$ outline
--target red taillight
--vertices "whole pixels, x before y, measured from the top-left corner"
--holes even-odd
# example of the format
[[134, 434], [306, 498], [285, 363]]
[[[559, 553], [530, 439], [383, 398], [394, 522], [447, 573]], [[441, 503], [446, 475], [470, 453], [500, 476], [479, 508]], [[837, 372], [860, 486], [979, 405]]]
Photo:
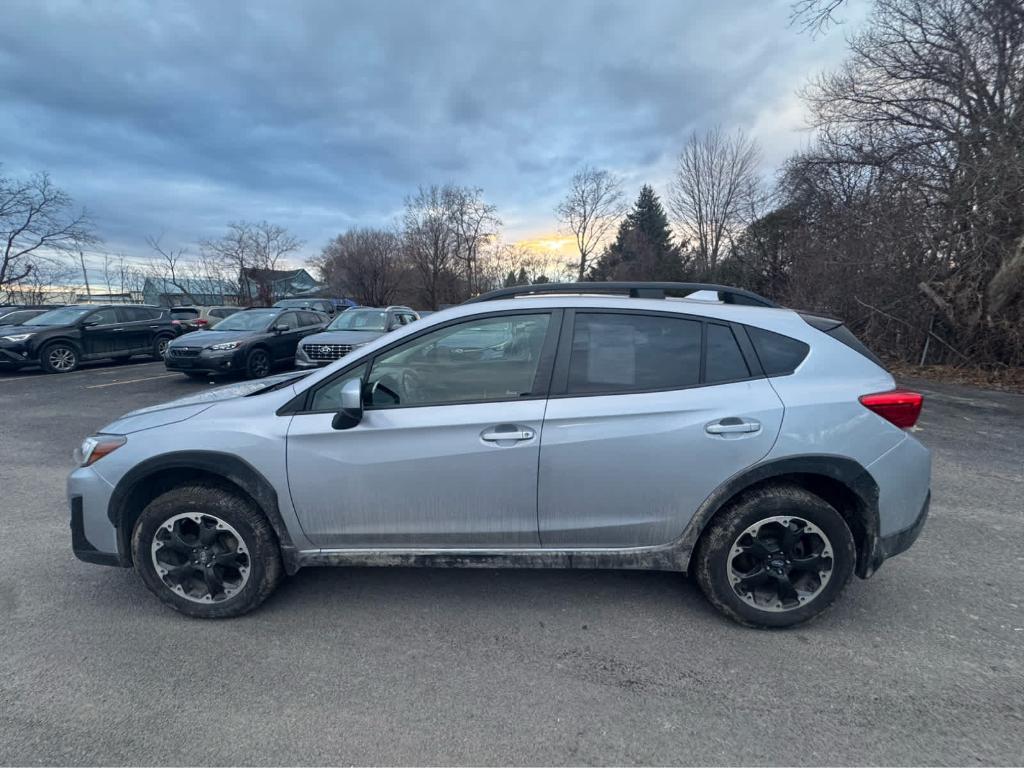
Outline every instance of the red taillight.
[[208, 321], [205, 319], [196, 319], [196, 324], [201, 326], [203, 325], [207, 325]]
[[900, 428], [910, 428], [915, 425], [920, 413], [923, 402], [923, 395], [907, 390], [893, 390], [888, 392], [864, 395], [859, 398], [862, 405]]

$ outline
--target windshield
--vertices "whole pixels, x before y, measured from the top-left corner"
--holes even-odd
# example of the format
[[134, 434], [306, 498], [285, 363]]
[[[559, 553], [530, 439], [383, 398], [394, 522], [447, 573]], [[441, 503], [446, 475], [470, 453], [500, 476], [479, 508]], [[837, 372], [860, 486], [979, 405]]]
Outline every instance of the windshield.
[[250, 331], [263, 330], [269, 324], [270, 320], [280, 314], [279, 310], [272, 309], [260, 310], [240, 311], [217, 323], [212, 329], [219, 331]]
[[384, 332], [386, 328], [386, 312], [378, 310], [347, 310], [328, 325], [327, 330], [342, 330]]
[[95, 309], [95, 307], [66, 307], [49, 311], [27, 321], [24, 325], [37, 326], [53, 326], [64, 325], [73, 323]]

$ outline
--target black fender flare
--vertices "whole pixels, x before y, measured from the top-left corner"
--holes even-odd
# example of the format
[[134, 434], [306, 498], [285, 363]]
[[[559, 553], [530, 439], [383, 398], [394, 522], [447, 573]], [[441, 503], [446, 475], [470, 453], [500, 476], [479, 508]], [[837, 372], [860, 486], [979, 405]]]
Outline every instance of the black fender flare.
[[168, 470], [196, 470], [218, 476], [245, 491], [266, 516], [278, 538], [287, 573], [294, 573], [297, 551], [281, 513], [275, 488], [260, 472], [242, 458], [228, 453], [200, 450], [186, 450], [157, 455], [141, 462], [130, 470], [117, 482], [108, 504], [107, 516], [117, 531], [118, 547], [123, 564], [130, 565], [130, 526], [124, 524], [127, 517], [134, 512], [136, 519], [141, 510], [129, 509], [129, 502], [135, 492], [149, 480]]
[[781, 458], [757, 464], [738, 473], [721, 485], [705, 500], [694, 514], [680, 538], [676, 540], [676, 556], [683, 567], [687, 567], [701, 535], [714, 516], [730, 501], [748, 488], [776, 479], [782, 481], [795, 476], [816, 476], [838, 482], [847, 489], [856, 501], [857, 510], [851, 510], [863, 528], [863, 539], [858, 550], [857, 575], [865, 579], [874, 571], [879, 538], [878, 485], [868, 471], [858, 462], [848, 457], [812, 454]]

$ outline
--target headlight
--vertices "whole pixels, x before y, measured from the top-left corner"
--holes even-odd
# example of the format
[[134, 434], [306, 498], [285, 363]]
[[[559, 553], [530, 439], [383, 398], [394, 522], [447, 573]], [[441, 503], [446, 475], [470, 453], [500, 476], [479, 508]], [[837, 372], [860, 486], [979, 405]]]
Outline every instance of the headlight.
[[230, 350], [235, 349], [241, 346], [241, 342], [235, 341], [231, 341], [233, 342], [228, 342], [216, 344], [211, 346], [210, 349], [215, 350]]
[[75, 458], [82, 467], [87, 467], [125, 444], [127, 440], [125, 436], [100, 434], [86, 438], [75, 452]]
[[33, 335], [32, 333], [22, 333], [24, 334], [19, 334], [1, 337], [6, 341], [17, 342], [25, 341]]

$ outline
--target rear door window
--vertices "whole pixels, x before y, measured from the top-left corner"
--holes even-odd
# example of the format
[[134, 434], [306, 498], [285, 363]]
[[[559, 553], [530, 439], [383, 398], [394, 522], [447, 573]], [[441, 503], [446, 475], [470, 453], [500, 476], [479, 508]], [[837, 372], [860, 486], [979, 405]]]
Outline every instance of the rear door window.
[[701, 355], [701, 322], [675, 317], [635, 314], [582, 312], [576, 314], [568, 376], [568, 394], [611, 394], [690, 387], [699, 384]]
[[707, 341], [705, 375], [705, 383], [710, 384], [740, 380], [750, 377], [750, 372], [731, 327], [712, 323], [707, 325]]

